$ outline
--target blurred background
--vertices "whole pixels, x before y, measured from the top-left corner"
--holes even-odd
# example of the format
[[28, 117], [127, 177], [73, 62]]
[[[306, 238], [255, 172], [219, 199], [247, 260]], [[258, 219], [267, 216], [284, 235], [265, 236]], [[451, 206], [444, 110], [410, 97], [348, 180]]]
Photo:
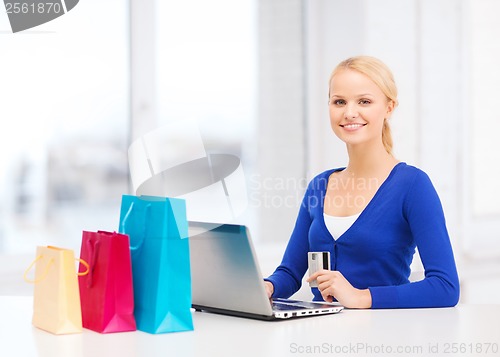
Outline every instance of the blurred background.
[[[325, 169], [347, 165], [344, 145], [336, 139], [329, 126], [327, 101], [329, 73], [338, 62], [350, 56], [364, 54], [379, 57], [393, 70], [398, 85], [400, 104], [392, 118], [396, 157], [428, 172], [442, 200], [461, 278], [461, 303], [499, 303], [500, 294], [500, 150], [496, 145], [500, 128], [500, 113], [496, 107], [500, 97], [500, 42], [495, 40], [500, 28], [495, 16], [500, 12], [500, 2], [493, 0], [217, 0], [83, 0], [68, 14], [41, 26], [13, 35], [3, 6], [0, 12], [0, 255], [0, 294], [30, 294], [33, 288], [21, 280], [23, 271], [33, 259], [36, 245], [56, 245], [75, 249], [78, 255], [82, 230], [117, 230], [121, 195], [132, 192], [126, 151], [133, 140], [173, 120], [196, 119], [208, 153], [226, 152], [240, 157], [247, 182], [248, 208], [236, 221], [250, 226], [264, 276], [272, 272], [280, 261], [308, 180]], [[416, 279], [422, 271], [417, 258], [413, 266]]]

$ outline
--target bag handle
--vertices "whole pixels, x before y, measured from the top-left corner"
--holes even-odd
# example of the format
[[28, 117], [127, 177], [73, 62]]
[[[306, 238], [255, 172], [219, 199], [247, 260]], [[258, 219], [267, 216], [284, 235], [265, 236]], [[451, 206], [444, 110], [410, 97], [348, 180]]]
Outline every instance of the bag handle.
[[124, 216], [123, 220], [121, 221], [120, 232], [125, 232], [125, 226], [128, 219], [133, 209], [135, 203], [133, 202], [132, 202], [129, 208]]
[[93, 272], [94, 270], [100, 244], [100, 240], [96, 240], [94, 244], [92, 245], [91, 241], [89, 238], [86, 243], [88, 251], [90, 252], [90, 263], [89, 261], [90, 270], [88, 275], [87, 284], [87, 289], [91, 287], [93, 283]]
[[[28, 275], [29, 272], [33, 267], [37, 261], [43, 258], [43, 255], [39, 255], [38, 257], [34, 259], [25, 271], [23, 275], [23, 278], [25, 282], [35, 284], [45, 279], [48, 274], [50, 266], [53, 264], [54, 260], [52, 257], [47, 264], [43, 273], [42, 276], [37, 279], [29, 279], [27, 275]], [[78, 276], [83, 276], [89, 273], [90, 268], [88, 263], [82, 259], [74, 258], [79, 261], [85, 266], [87, 270], [84, 272], [78, 273]]]
[[76, 275], [80, 276], [84, 276], [90, 273], [90, 267], [88, 263], [84, 260], [80, 258], [75, 258], [76, 261], [78, 261], [86, 267], [86, 271], [82, 272], [80, 272]]
[[[142, 239], [137, 246], [130, 246], [131, 253], [134, 253], [140, 251], [144, 243], [146, 235], [147, 235], [148, 228], [148, 224], [144, 224], [143, 229]], [[120, 231], [125, 233], [125, 228], [126, 222], [132, 212], [134, 206], [134, 202], [132, 202], [121, 223], [121, 227]], [[145, 210], [145, 217], [144, 222], [147, 222], [147, 218], [151, 209], [151, 204], [147, 204]]]
[[41, 277], [37, 279], [33, 279], [33, 280], [28, 278], [27, 275], [29, 272], [33, 267], [37, 261], [43, 258], [43, 255], [40, 255], [34, 259], [25, 271], [23, 275], [23, 278], [25, 282], [35, 284], [45, 279], [48, 273], [49, 269], [53, 262], [53, 261], [52, 257], [47, 264], [43, 273]]

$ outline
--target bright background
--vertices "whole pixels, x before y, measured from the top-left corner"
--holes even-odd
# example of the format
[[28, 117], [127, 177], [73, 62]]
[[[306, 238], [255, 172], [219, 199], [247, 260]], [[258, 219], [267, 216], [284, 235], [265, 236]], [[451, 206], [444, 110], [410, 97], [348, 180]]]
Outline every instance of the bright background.
[[[497, 102], [500, 95], [500, 42], [493, 40], [500, 27], [494, 15], [500, 12], [500, 2], [492, 0], [267, 0], [164, 1], [160, 0], [82, 0], [71, 12], [49, 23], [12, 35], [6, 12], [0, 10], [0, 171], [0, 294], [31, 293], [20, 277], [33, 258], [36, 245], [60, 245], [78, 250], [82, 230], [117, 230], [121, 194], [130, 193], [127, 149], [132, 140], [175, 119], [197, 119], [207, 152], [227, 152], [240, 156], [248, 184], [249, 206], [238, 222], [250, 225], [264, 274], [269, 274], [278, 263], [292, 228], [306, 183], [313, 175], [327, 168], [346, 165], [346, 151], [330, 131], [327, 110], [327, 81], [333, 66], [350, 55], [366, 54], [379, 57], [392, 68], [400, 91], [400, 105], [392, 119], [396, 157], [428, 172], [442, 199], [462, 281], [462, 302], [487, 303], [500, 301], [500, 151], [496, 145], [500, 124]], [[413, 269], [417, 276], [421, 268], [416, 262]]]

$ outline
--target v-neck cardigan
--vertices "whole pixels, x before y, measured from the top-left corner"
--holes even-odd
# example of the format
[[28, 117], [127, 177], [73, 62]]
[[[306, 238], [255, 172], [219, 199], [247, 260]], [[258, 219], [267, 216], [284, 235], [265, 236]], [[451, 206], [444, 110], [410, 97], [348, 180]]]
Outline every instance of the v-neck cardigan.
[[[302, 202], [295, 225], [280, 265], [271, 276], [265, 279], [273, 283], [274, 287], [273, 297], [281, 297], [288, 298], [300, 289], [302, 279], [307, 269], [307, 251], [329, 251], [331, 256], [331, 270], [338, 270], [355, 288], [371, 290], [372, 308], [448, 307], [456, 305], [459, 298], [459, 281], [452, 249], [440, 200], [434, 186], [426, 173], [419, 169], [401, 162], [396, 165], [352, 226], [335, 241], [330, 234], [324, 223], [324, 202], [328, 180], [331, 174], [344, 168], [328, 170], [318, 175], [309, 183]], [[424, 280], [409, 283], [410, 265], [417, 246], [425, 271]], [[318, 288], [312, 288], [313, 300], [323, 300]]]

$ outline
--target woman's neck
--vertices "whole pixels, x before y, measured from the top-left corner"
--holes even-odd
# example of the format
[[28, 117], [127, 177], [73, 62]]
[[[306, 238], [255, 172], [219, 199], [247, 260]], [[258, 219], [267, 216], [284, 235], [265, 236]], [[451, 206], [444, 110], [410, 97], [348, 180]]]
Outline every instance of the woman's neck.
[[349, 162], [345, 172], [347, 174], [358, 177], [369, 177], [376, 176], [382, 172], [390, 171], [399, 161], [391, 154], [387, 152], [384, 146], [381, 144], [373, 147], [363, 147], [351, 145], [348, 148]]

